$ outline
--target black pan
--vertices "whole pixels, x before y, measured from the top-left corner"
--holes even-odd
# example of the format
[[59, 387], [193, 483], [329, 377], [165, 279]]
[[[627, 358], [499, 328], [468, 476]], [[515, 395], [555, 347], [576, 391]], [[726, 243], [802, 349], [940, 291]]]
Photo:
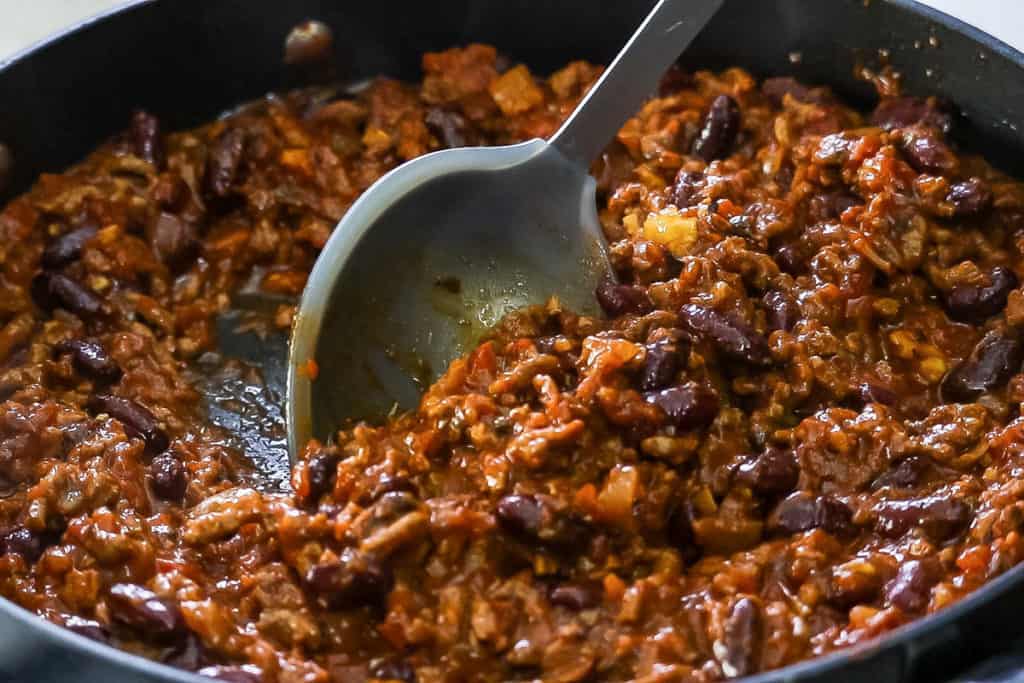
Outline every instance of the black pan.
[[[421, 52], [473, 41], [488, 42], [543, 73], [578, 57], [606, 63], [651, 5], [651, 0], [441, 0], [434, 2], [295, 0], [262, 3], [251, 0], [165, 0], [136, 2], [48, 41], [0, 65], [0, 141], [10, 148], [15, 161], [0, 201], [24, 190], [40, 172], [59, 170], [81, 157], [103, 139], [126, 126], [131, 109], [141, 106], [159, 115], [168, 129], [194, 125], [248, 98], [301, 84], [305, 75], [281, 63], [283, 37], [295, 23], [317, 17], [334, 28], [337, 77], [353, 81], [377, 74], [416, 79]], [[907, 92], [943, 95], [956, 103], [964, 115], [955, 136], [964, 147], [985, 154], [1008, 172], [1022, 173], [1024, 138], [1024, 55], [963, 23], [907, 0], [731, 0], [683, 60], [688, 64], [714, 67], [738, 64], [760, 75], [791, 74], [809, 82], [828, 84], [846, 97], [870, 107], [872, 89], [853, 76], [857, 65], [878, 66], [880, 49], [903, 74]], [[941, 682], [982, 657], [1008, 645], [1024, 628], [1016, 626], [1024, 607], [1024, 568], [1017, 568], [944, 611], [903, 628], [875, 642], [750, 679], [759, 682]], [[0, 599], [0, 681], [135, 682], [206, 680], [111, 649], [47, 623]], [[229, 336], [227, 352], [264, 366], [272, 387], [279, 387], [284, 347]]]

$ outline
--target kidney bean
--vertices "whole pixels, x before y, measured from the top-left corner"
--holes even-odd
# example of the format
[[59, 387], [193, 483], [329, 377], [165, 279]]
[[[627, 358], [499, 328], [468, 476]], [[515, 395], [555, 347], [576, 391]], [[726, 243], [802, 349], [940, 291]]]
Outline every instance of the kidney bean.
[[308, 64], [326, 61], [330, 57], [333, 44], [333, 33], [329, 26], [320, 21], [312, 20], [307, 20], [293, 27], [285, 39], [284, 54], [284, 60], [286, 64]]
[[953, 174], [958, 167], [957, 157], [949, 147], [937, 134], [930, 132], [914, 131], [904, 135], [900, 143], [900, 147], [912, 167], [919, 172], [935, 174]]
[[646, 354], [643, 368], [640, 379], [640, 388], [645, 391], [653, 391], [663, 388], [672, 384], [680, 367], [681, 359], [681, 342], [669, 339], [662, 340], [646, 345]]
[[131, 137], [134, 147], [135, 155], [149, 162], [158, 170], [163, 170], [166, 160], [165, 153], [159, 120], [154, 116], [142, 110], [138, 110], [132, 115], [131, 124]]
[[149, 466], [149, 481], [154, 494], [167, 501], [180, 502], [184, 497], [188, 486], [187, 471], [184, 465], [179, 458], [169, 453], [165, 452], [154, 457]]
[[575, 583], [559, 585], [553, 588], [550, 593], [550, 600], [552, 604], [562, 606], [574, 611], [579, 611], [595, 607], [601, 603], [602, 593], [601, 589], [598, 585], [591, 583]]
[[308, 501], [312, 503], [317, 501], [324, 495], [333, 491], [335, 483], [339, 457], [336, 453], [322, 451], [311, 456], [306, 465], [307, 480], [309, 485]]
[[97, 226], [88, 224], [63, 234], [48, 243], [41, 257], [41, 262], [44, 267], [50, 269], [56, 269], [78, 259], [84, 247], [97, 233]]
[[261, 683], [264, 679], [260, 670], [256, 667], [252, 665], [242, 665], [238, 666], [228, 665], [213, 665], [201, 668], [196, 672], [200, 675], [213, 679], [230, 683]]
[[687, 304], [681, 307], [679, 315], [685, 330], [694, 336], [712, 343], [716, 349], [736, 360], [755, 365], [766, 365], [771, 361], [767, 341], [763, 336], [736, 318], [696, 304]]
[[992, 206], [993, 200], [992, 191], [984, 181], [976, 177], [971, 177], [966, 180], [953, 184], [947, 193], [946, 200], [952, 204], [954, 209], [954, 215], [958, 217], [965, 217], [974, 216], [985, 212]]
[[819, 528], [838, 536], [851, 535], [855, 530], [852, 510], [840, 501], [827, 495], [815, 496], [807, 493], [799, 492], [791, 495], [778, 504], [769, 519], [769, 528], [787, 534], [793, 534]]
[[645, 394], [645, 400], [661, 409], [671, 424], [680, 429], [703, 429], [710, 425], [717, 416], [720, 409], [720, 402], [716, 393], [701, 385], [691, 381], [681, 385]]
[[864, 381], [857, 388], [860, 399], [865, 405], [875, 403], [890, 406], [895, 405], [898, 400], [898, 396], [894, 391], [878, 382], [872, 381]]
[[801, 245], [793, 244], [782, 244], [775, 252], [773, 256], [776, 263], [783, 272], [796, 276], [806, 272], [809, 258], [804, 249]]
[[96, 620], [70, 615], [64, 618], [64, 627], [73, 632], [99, 642], [106, 643], [109, 641], [109, 634]]
[[704, 185], [705, 175], [700, 172], [689, 172], [681, 169], [677, 174], [669, 195], [672, 202], [679, 208], [687, 208], [696, 204]]
[[736, 472], [736, 481], [747, 485], [756, 492], [764, 496], [773, 496], [788, 493], [796, 487], [800, 471], [796, 456], [792, 450], [773, 447], [768, 447], [765, 451], [741, 463]]
[[105, 413], [121, 422], [127, 434], [132, 437], [140, 438], [145, 442], [147, 451], [154, 454], [163, 452], [169, 447], [170, 441], [165, 431], [159, 427], [155, 417], [146, 407], [132, 400], [107, 394], [98, 394], [90, 397], [89, 406], [95, 413]]
[[785, 95], [789, 94], [792, 98], [800, 102], [814, 104], [827, 104], [833, 100], [824, 88], [811, 88], [790, 77], [774, 77], [765, 79], [761, 86], [761, 91], [777, 107], [781, 106]]
[[122, 375], [122, 369], [98, 342], [81, 339], [67, 339], [58, 343], [54, 348], [58, 354], [70, 354], [74, 368], [81, 374], [100, 383], [110, 384], [119, 380]]
[[768, 323], [771, 330], [778, 330], [791, 331], [801, 317], [801, 312], [799, 306], [793, 297], [789, 293], [778, 290], [773, 290], [766, 293], [763, 298], [763, 303], [768, 313]]
[[111, 586], [107, 601], [113, 619], [121, 623], [139, 630], [143, 634], [162, 636], [179, 633], [184, 630], [184, 622], [177, 606], [164, 601], [151, 591], [139, 585], [127, 583], [119, 583]]
[[860, 138], [847, 133], [834, 133], [823, 137], [819, 142], [814, 154], [814, 160], [824, 165], [839, 166], [845, 164], [849, 159], [853, 148], [859, 143]]
[[604, 277], [594, 291], [599, 304], [608, 316], [616, 317], [628, 314], [642, 314], [650, 311], [653, 307], [645, 288], [636, 285], [618, 284], [610, 277]]
[[565, 512], [558, 510], [548, 496], [538, 495], [522, 495], [515, 494], [502, 497], [497, 503], [496, 514], [499, 524], [508, 533], [554, 546], [568, 548], [578, 546], [585, 542], [586, 534], [580, 523]]
[[950, 131], [953, 119], [951, 109], [946, 102], [933, 98], [921, 98], [906, 96], [883, 98], [872, 114], [871, 120], [874, 125], [890, 130], [896, 128], [905, 128], [917, 124], [921, 124], [935, 129], [944, 134]]
[[871, 489], [876, 490], [887, 487], [899, 489], [911, 488], [919, 485], [928, 479], [935, 467], [935, 463], [926, 456], [911, 456], [904, 459], [891, 469], [883, 473], [872, 482]]
[[813, 221], [818, 222], [840, 218], [845, 211], [850, 208], [863, 205], [861, 198], [844, 191], [835, 191], [814, 196], [809, 205], [809, 215]]
[[971, 509], [967, 504], [957, 499], [945, 497], [928, 497], [923, 499], [885, 501], [876, 506], [875, 511], [877, 516], [875, 527], [880, 533], [893, 538], [899, 537], [916, 527], [920, 527], [927, 537], [936, 542], [944, 541], [958, 534], [968, 525], [971, 515]]
[[722, 643], [724, 647], [721, 659], [722, 668], [727, 678], [736, 678], [745, 676], [757, 670], [760, 657], [763, 621], [762, 611], [759, 603], [752, 598], [742, 597], [733, 604], [724, 624]]
[[56, 543], [59, 538], [53, 534], [41, 533], [36, 532], [26, 527], [18, 525], [9, 530], [0, 537], [0, 554], [15, 554], [21, 556], [28, 564], [32, 564], [40, 557], [47, 547]]
[[100, 297], [71, 278], [62, 274], [48, 271], [42, 271], [33, 280], [31, 289], [33, 297], [37, 305], [45, 310], [52, 310], [59, 307], [64, 308], [84, 319], [94, 318], [108, 314], [109, 310], [107, 304]]
[[207, 159], [205, 175], [205, 187], [207, 192], [214, 197], [220, 198], [227, 197], [236, 181], [243, 155], [245, 139], [245, 132], [240, 128], [227, 128], [211, 145]]
[[312, 590], [319, 594], [323, 602], [333, 608], [348, 608], [360, 606], [377, 606], [382, 604], [391, 590], [393, 583], [393, 575], [390, 568], [369, 555], [347, 548], [342, 553], [338, 561], [313, 565], [306, 574], [306, 581]]
[[456, 148], [480, 144], [480, 136], [473, 126], [459, 112], [439, 107], [430, 107], [425, 117], [425, 123], [430, 131], [439, 139], [446, 148]]
[[912, 613], [922, 612], [927, 606], [930, 599], [931, 588], [936, 584], [941, 576], [941, 567], [935, 558], [928, 558], [921, 560], [911, 560], [903, 563], [900, 567], [896, 577], [887, 584], [885, 594], [887, 601], [905, 612]]
[[716, 96], [704, 118], [701, 129], [692, 146], [692, 153], [707, 162], [725, 157], [730, 151], [734, 144], [740, 128], [740, 111], [737, 102], [727, 95]]
[[940, 396], [944, 402], [971, 402], [981, 395], [1004, 385], [1014, 373], [1018, 372], [1024, 359], [1024, 349], [1019, 340], [1005, 332], [998, 330], [992, 330], [981, 339], [968, 357], [947, 374], [940, 386]]
[[987, 286], [967, 285], [955, 285], [946, 296], [945, 305], [948, 315], [953, 319], [960, 322], [980, 323], [1004, 310], [1010, 292], [1018, 286], [1019, 280], [1012, 270], [1001, 266], [995, 266], [989, 276], [991, 284]]
[[406, 661], [402, 659], [385, 659], [372, 662], [370, 668], [370, 673], [372, 677], [383, 681], [399, 681], [403, 683], [417, 683], [417, 675], [415, 669]]
[[149, 235], [149, 240], [157, 257], [166, 265], [171, 268], [181, 267], [196, 251], [198, 247], [198, 234], [195, 226], [177, 215], [162, 211], [151, 223], [148, 231]]

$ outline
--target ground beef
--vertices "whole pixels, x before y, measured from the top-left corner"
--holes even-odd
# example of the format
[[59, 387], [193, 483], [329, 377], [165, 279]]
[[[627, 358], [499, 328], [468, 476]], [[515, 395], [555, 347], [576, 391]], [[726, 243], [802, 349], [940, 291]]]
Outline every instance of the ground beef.
[[600, 209], [618, 279], [594, 284], [608, 318], [580, 317], [552, 302], [513, 314], [429, 388], [417, 410], [373, 424], [360, 423], [304, 450], [287, 492], [269, 493], [247, 455], [209, 417], [192, 378], [216, 346], [216, 323], [240, 288], [256, 286], [279, 303], [269, 319], [285, 329], [310, 267], [337, 221], [365, 187], [402, 161], [445, 146], [507, 143], [552, 133], [601, 71], [579, 61], [543, 79], [476, 44], [425, 56], [419, 85], [380, 78], [358, 93], [323, 88], [270, 97], [194, 131], [167, 134], [153, 114], [135, 113], [126, 132], [65, 173], [46, 176], [0, 212], [0, 588], [8, 599], [79, 633], [176, 666], [225, 679], [279, 682], [592, 680], [715, 681], [778, 667], [870, 639], [955, 601], [1022, 560], [1024, 429], [1020, 418], [1024, 187], [952, 145], [945, 102], [888, 96], [872, 117], [845, 107], [826, 90], [783, 78], [760, 83], [740, 69], [674, 75], [596, 160]]

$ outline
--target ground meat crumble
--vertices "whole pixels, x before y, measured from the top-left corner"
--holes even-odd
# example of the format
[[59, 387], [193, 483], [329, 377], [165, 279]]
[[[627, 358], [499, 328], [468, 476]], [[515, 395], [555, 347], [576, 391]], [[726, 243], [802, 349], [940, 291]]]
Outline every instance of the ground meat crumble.
[[282, 299], [273, 322], [286, 329], [310, 268], [336, 222], [362, 190], [398, 163], [438, 148], [511, 142], [551, 134], [601, 70], [578, 61], [542, 80], [479, 44], [424, 56], [421, 84], [379, 78], [358, 93], [325, 88], [269, 97], [192, 132], [165, 134], [153, 114], [137, 112], [127, 131], [64, 174], [46, 176], [0, 212], [0, 581], [3, 596], [68, 629], [175, 666], [231, 681], [346, 683], [361, 681], [714, 681], [771, 669], [864, 641], [948, 605], [1022, 560], [1024, 424], [1021, 420], [1024, 305], [1024, 187], [949, 142], [953, 112], [937, 99], [887, 95], [869, 117], [846, 107], [827, 90], [780, 77], [759, 82], [743, 70], [671, 74], [595, 163], [602, 219], [618, 278], [597, 284], [604, 319], [577, 316], [554, 302], [513, 314], [427, 391], [418, 410], [378, 425], [360, 424], [306, 448], [286, 494], [264, 491], [251, 465], [208, 420], [188, 373], [198, 358], [216, 348], [215, 321], [246, 282]]

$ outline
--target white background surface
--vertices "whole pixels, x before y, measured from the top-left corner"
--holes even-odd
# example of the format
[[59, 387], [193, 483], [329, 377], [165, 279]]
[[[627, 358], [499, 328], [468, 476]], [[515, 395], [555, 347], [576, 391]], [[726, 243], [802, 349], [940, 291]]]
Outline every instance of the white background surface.
[[[30, 44], [63, 27], [104, 9], [122, 4], [122, 0], [0, 0], [0, 59]], [[1018, 48], [1024, 48], [1024, 0], [924, 0], [924, 2], [975, 25]], [[849, 0], [819, 0], [823, 2], [836, 2]], [[167, 3], [174, 0], [159, 0]]]

